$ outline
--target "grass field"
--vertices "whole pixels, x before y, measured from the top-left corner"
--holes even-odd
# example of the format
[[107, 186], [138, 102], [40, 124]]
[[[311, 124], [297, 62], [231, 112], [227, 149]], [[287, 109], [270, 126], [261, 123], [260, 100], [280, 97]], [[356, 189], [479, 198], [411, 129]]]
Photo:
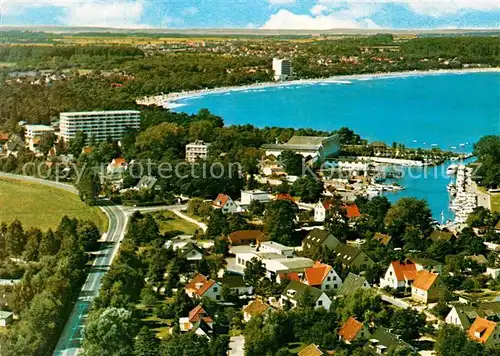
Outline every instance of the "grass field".
[[162, 234], [169, 231], [183, 231], [181, 232], [188, 235], [192, 235], [198, 227], [195, 225], [178, 217], [178, 216], [173, 213], [169, 211], [165, 211], [163, 212], [159, 212], [152, 214], [157, 222], [159, 227]]
[[24, 228], [35, 227], [45, 230], [49, 228], [56, 228], [63, 216], [68, 215], [69, 217], [94, 221], [103, 232], [107, 229], [107, 218], [103, 212], [97, 207], [89, 207], [82, 202], [77, 195], [55, 188], [29, 183], [5, 179], [0, 179], [0, 222], [4, 222], [9, 223], [18, 218], [22, 223]]
[[500, 193], [492, 193], [490, 194], [491, 204], [491, 208], [493, 212], [500, 212]]

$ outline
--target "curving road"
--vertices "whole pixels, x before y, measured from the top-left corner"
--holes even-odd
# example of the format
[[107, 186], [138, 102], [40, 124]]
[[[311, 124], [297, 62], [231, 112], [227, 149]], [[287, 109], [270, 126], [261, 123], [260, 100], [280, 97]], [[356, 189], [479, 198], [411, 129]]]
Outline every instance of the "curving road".
[[[68, 356], [77, 355], [81, 349], [82, 336], [82, 331], [89, 307], [93, 299], [98, 295], [102, 279], [109, 268], [118, 250], [120, 242], [124, 236], [128, 220], [128, 216], [120, 206], [112, 205], [108, 202], [105, 202], [99, 207], [105, 212], [109, 219], [108, 230], [103, 239], [105, 247], [96, 253], [94, 261], [89, 273], [75, 304], [61, 335], [53, 355], [62, 356]], [[76, 194], [78, 194], [78, 190], [73, 186], [69, 184], [45, 180], [33, 177], [17, 175], [0, 172], [0, 178], [6, 178], [29, 182], [57, 188]]]

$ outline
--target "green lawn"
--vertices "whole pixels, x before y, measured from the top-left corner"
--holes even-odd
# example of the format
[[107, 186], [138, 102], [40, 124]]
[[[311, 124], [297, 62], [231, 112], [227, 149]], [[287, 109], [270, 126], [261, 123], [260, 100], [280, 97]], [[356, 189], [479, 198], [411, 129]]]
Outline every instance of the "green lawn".
[[157, 222], [159, 227], [162, 234], [169, 231], [180, 231], [184, 234], [190, 235], [194, 234], [195, 230], [198, 229], [198, 226], [192, 223], [180, 218], [172, 212], [168, 211], [164, 211], [152, 214]]
[[500, 212], [500, 193], [492, 193], [490, 194], [491, 200], [491, 208], [493, 212]]
[[36, 227], [42, 230], [53, 229], [57, 227], [61, 219], [65, 215], [75, 218], [94, 221], [103, 232], [107, 229], [107, 216], [97, 207], [90, 207], [80, 201], [77, 195], [58, 189], [41, 185], [2, 178], [0, 181], [0, 222], [10, 223], [16, 219], [21, 221], [25, 229], [32, 227]]

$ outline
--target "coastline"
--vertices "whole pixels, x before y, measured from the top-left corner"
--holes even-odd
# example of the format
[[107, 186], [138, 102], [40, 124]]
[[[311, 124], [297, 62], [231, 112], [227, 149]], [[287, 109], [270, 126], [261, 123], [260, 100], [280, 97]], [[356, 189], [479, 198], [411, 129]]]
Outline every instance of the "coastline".
[[212, 94], [221, 94], [233, 92], [254, 90], [278, 87], [300, 85], [312, 85], [324, 83], [341, 84], [349, 85], [353, 83], [350, 81], [359, 81], [375, 79], [401, 78], [406, 77], [428, 75], [456, 74], [483, 73], [500, 73], [500, 67], [492, 67], [488, 68], [443, 69], [439, 70], [419, 71], [393, 72], [362, 74], [335, 76], [324, 78], [304, 79], [300, 79], [282, 82], [265, 82], [239, 86], [222, 87], [169, 93], [151, 96], [136, 100], [137, 104], [146, 106], [153, 105], [160, 106], [167, 109], [173, 109], [184, 106], [176, 102], [179, 100], [194, 98]]

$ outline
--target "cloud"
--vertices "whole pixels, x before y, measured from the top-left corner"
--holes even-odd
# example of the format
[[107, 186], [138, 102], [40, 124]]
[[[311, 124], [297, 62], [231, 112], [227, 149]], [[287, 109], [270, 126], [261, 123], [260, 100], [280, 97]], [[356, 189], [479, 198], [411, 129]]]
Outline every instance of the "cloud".
[[323, 30], [339, 28], [345, 29], [360, 28], [380, 28], [372, 19], [353, 16], [352, 12], [347, 14], [344, 10], [336, 11], [326, 14], [321, 13], [315, 16], [303, 14], [303, 15], [293, 13], [285, 9], [281, 9], [277, 13], [272, 15], [269, 19], [261, 28], [264, 29], [298, 29], [319, 30]]
[[422, 15], [436, 17], [440, 17], [457, 13], [463, 10], [476, 11], [500, 11], [500, 2], [497, 0], [375, 0], [371, 1], [351, 0], [318, 0], [318, 4], [329, 5], [334, 7], [343, 5], [350, 6], [371, 6], [375, 8], [379, 8], [383, 5], [393, 4], [394, 5], [403, 5], [413, 12]]
[[141, 23], [141, 19], [144, 12], [144, 4], [143, 0], [117, 0], [113, 1], [95, 0], [88, 1], [68, 0], [40, 0], [36, 1], [22, 0], [2, 0], [1, 15], [19, 15], [31, 9], [42, 8], [56, 8], [62, 10], [62, 15], [56, 18], [60, 24], [71, 26], [115, 27], [132, 28], [144, 28], [149, 26]]
[[197, 14], [199, 12], [198, 8], [194, 7], [195, 6], [191, 6], [186, 8], [181, 11], [182, 15], [189, 16], [191, 16]]

